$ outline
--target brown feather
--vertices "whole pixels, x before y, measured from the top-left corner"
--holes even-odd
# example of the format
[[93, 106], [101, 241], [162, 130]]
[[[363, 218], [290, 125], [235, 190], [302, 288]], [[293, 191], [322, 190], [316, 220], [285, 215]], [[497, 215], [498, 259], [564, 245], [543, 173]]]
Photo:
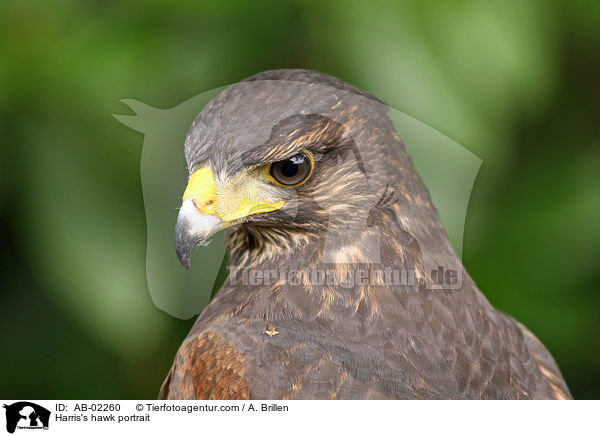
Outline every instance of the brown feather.
[[[300, 70], [282, 70], [262, 73], [227, 89], [210, 103], [197, 118], [188, 135], [185, 146], [189, 172], [205, 164], [223, 176], [233, 176], [246, 165], [261, 165], [308, 148], [317, 160], [312, 178], [292, 191], [280, 191], [287, 205], [279, 211], [254, 215], [228, 234], [231, 267], [276, 271], [297, 268], [312, 271], [333, 268], [335, 274], [364, 269], [386, 268], [415, 272], [420, 282], [399, 285], [314, 283], [304, 280], [294, 283], [280, 277], [263, 285], [247, 285], [239, 278], [227, 282], [199, 317], [180, 349], [159, 394], [162, 399], [275, 399], [279, 398], [346, 399], [390, 398], [405, 399], [515, 399], [570, 398], [570, 393], [550, 353], [526, 328], [492, 307], [468, 275], [453, 250], [427, 190], [412, 165], [411, 159], [387, 114], [387, 107], [374, 97], [334, 77]], [[428, 267], [431, 262], [458, 271], [463, 279], [457, 288], [430, 289], [433, 279]], [[336, 264], [327, 264], [323, 252], [332, 237]], [[289, 203], [298, 206], [291, 219], [285, 210]], [[380, 262], [371, 262], [367, 253], [380, 254]]]

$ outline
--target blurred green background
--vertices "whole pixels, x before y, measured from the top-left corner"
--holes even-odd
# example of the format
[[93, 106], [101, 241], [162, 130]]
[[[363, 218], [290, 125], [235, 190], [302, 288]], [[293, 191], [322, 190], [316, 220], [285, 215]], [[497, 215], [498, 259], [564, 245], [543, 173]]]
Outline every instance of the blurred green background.
[[463, 253], [465, 265], [490, 301], [528, 326], [550, 348], [576, 398], [600, 398], [600, 32], [600, 1], [496, 0], [368, 2], [268, 1], [264, 2], [175, 0], [136, 2], [54, 0], [50, 1], [0, 0], [0, 321], [0, 398], [154, 398], [181, 341], [193, 323], [172, 318], [153, 306], [145, 284], [145, 221], [139, 171], [142, 136], [113, 119], [112, 113], [130, 113], [118, 100], [129, 97], [166, 109], [206, 90], [228, 84], [265, 69], [291, 67], [315, 69], [334, 75], [371, 92], [453, 138], [484, 159], [468, 211]]

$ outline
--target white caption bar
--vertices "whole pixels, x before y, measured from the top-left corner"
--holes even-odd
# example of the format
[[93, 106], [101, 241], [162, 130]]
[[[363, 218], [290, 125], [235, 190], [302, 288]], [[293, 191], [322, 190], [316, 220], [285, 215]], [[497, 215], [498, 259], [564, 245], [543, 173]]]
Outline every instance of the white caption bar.
[[19, 436], [36, 435], [127, 435], [134, 434], [157, 435], [186, 433], [218, 435], [222, 434], [257, 435], [277, 434], [282, 436], [316, 434], [395, 434], [418, 435], [424, 434], [497, 435], [545, 434], [600, 434], [600, 425], [595, 415], [600, 405], [598, 401], [553, 402], [549, 401], [349, 401], [158, 401], [152, 400], [130, 401], [77, 401], [5, 400], [1, 421], [2, 430]]

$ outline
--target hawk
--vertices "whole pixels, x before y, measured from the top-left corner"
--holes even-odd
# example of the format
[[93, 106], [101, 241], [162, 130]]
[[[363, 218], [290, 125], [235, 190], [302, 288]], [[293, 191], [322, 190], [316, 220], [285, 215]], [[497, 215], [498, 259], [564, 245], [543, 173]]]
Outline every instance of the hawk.
[[175, 230], [176, 253], [183, 265], [189, 267], [192, 248], [206, 244], [217, 231], [226, 231], [230, 276], [197, 320], [181, 346], [158, 397], [162, 399], [569, 399], [570, 393], [553, 358], [537, 338], [521, 324], [492, 307], [469, 276], [451, 246], [430, 197], [388, 115], [388, 107], [377, 98], [334, 77], [306, 70], [276, 70], [260, 73], [227, 88], [203, 109], [189, 130], [184, 147], [189, 176]]

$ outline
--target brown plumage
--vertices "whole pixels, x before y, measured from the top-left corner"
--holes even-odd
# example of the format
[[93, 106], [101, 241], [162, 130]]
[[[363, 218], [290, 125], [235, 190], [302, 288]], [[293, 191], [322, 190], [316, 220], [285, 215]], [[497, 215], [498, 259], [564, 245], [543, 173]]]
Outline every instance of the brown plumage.
[[[294, 189], [265, 184], [251, 192], [285, 203], [281, 209], [250, 215], [228, 224], [228, 245], [232, 274], [198, 319], [175, 358], [174, 364], [160, 391], [160, 398], [205, 399], [358, 399], [381, 398], [416, 399], [488, 399], [571, 398], [567, 387], [550, 353], [525, 327], [491, 306], [468, 275], [451, 247], [426, 189], [414, 169], [408, 153], [380, 100], [333, 77], [300, 69], [264, 72], [228, 88], [205, 108], [191, 127], [185, 146], [189, 175], [206, 166], [215, 174], [216, 192], [223, 197], [233, 188], [226, 183], [239, 177], [261, 177], [260, 169], [304, 151], [314, 156], [314, 170], [307, 182]], [[190, 248], [207, 240], [190, 232], [187, 217], [177, 224], [178, 253], [185, 264]], [[432, 265], [457, 272], [459, 280], [436, 286]], [[382, 280], [384, 271], [408, 273], [409, 281]], [[377, 280], [345, 282], [343, 277], [355, 276], [362, 271]], [[247, 273], [259, 271], [264, 276], [259, 284], [247, 282]], [[289, 271], [304, 273], [290, 278]], [[314, 280], [324, 270], [323, 280]]]

